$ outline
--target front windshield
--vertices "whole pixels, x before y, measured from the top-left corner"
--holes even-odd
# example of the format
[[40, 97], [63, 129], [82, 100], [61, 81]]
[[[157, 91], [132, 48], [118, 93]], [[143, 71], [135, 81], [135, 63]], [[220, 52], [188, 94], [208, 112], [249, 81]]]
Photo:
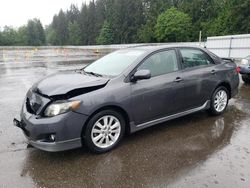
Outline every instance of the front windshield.
[[120, 74], [133, 63], [134, 63], [135, 60], [144, 53], [146, 52], [142, 50], [133, 50], [129, 49], [127, 50], [122, 50], [116, 51], [105, 56], [94, 62], [85, 68], [84, 69], [85, 72], [94, 74], [110, 76], [117, 76]]

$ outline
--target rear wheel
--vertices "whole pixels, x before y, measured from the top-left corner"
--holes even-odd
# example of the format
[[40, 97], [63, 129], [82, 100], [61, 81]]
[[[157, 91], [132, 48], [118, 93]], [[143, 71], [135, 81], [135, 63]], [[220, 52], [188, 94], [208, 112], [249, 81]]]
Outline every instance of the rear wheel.
[[219, 115], [223, 113], [226, 109], [228, 104], [229, 98], [229, 93], [227, 89], [225, 87], [221, 86], [215, 90], [211, 99], [211, 103], [210, 110], [209, 110], [212, 115]]
[[245, 83], [250, 84], [250, 75], [242, 75], [242, 79]]
[[122, 115], [119, 113], [115, 111], [111, 110], [104, 110], [94, 115], [90, 120], [87, 125], [86, 130], [83, 136], [83, 138], [88, 148], [92, 151], [96, 153], [103, 153], [109, 151], [113, 149], [118, 145], [122, 138], [124, 134], [125, 126], [125, 121]]

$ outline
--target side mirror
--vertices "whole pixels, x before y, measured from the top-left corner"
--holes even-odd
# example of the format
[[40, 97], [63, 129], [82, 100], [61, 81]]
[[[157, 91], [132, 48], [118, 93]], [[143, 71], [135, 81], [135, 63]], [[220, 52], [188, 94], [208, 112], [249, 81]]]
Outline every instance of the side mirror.
[[151, 77], [151, 75], [150, 70], [138, 70], [132, 77], [131, 81], [135, 81], [139, 80], [150, 79]]

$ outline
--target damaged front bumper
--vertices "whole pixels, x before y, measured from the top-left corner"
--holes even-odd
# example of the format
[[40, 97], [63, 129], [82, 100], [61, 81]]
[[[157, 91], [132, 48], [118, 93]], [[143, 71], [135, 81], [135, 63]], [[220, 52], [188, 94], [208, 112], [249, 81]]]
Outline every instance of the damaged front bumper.
[[13, 120], [14, 125], [22, 130], [27, 139], [29, 144], [37, 148], [45, 151], [54, 152], [63, 151], [78, 148], [82, 146], [82, 142], [81, 135], [83, 127], [88, 117], [88, 116], [74, 112], [70, 112], [53, 117], [47, 118], [40, 118], [33, 114], [26, 111], [25, 104], [21, 112], [21, 122], [16, 119]]

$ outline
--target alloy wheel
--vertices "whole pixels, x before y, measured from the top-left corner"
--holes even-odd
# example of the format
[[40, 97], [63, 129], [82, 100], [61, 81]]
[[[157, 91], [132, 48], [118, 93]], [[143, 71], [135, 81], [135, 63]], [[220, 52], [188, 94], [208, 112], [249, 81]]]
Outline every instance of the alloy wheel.
[[92, 129], [91, 134], [91, 138], [94, 145], [100, 148], [106, 148], [110, 147], [116, 143], [121, 133], [121, 123], [115, 116], [111, 115], [101, 117], [99, 120], [98, 119], [95, 123]]
[[219, 90], [216, 94], [214, 100], [214, 107], [217, 112], [221, 112], [224, 111], [225, 107], [226, 108], [228, 100], [228, 96], [225, 90]]

